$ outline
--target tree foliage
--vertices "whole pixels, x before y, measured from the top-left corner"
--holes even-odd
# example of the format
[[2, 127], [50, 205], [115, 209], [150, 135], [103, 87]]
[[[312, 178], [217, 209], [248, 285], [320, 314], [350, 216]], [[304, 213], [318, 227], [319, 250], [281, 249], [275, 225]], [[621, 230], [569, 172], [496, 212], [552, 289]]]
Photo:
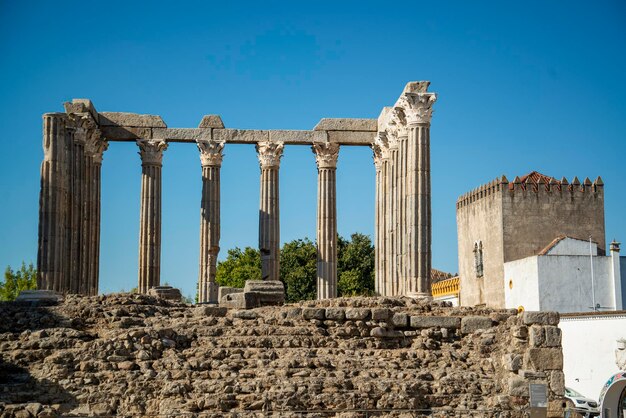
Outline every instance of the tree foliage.
[[[338, 296], [372, 295], [374, 291], [374, 248], [369, 237], [363, 234], [355, 233], [348, 240], [338, 237]], [[281, 251], [280, 279], [285, 285], [287, 302], [294, 302], [302, 300], [315, 299], [316, 295], [317, 265], [317, 250], [314, 242], [304, 238], [285, 243]], [[259, 250], [248, 247], [243, 250], [236, 248], [229, 250], [226, 260], [217, 263], [216, 282], [221, 286], [244, 287], [246, 280], [259, 280], [261, 276], [261, 263]]]
[[237, 247], [228, 251], [227, 258], [217, 264], [216, 277], [216, 283], [221, 286], [243, 288], [246, 280], [261, 280], [261, 262], [259, 250], [247, 246], [243, 251]]
[[347, 241], [341, 237], [338, 238], [338, 296], [374, 295], [375, 282], [374, 261], [375, 254], [374, 248], [369, 237], [360, 233], [355, 233], [351, 235], [351, 240]]
[[31, 262], [28, 266], [23, 262], [19, 270], [13, 271], [10, 266], [7, 266], [4, 275], [4, 282], [0, 282], [0, 301], [14, 301], [22, 290], [31, 290], [37, 288], [37, 272], [32, 263]]
[[317, 250], [314, 243], [307, 238], [286, 242], [281, 251], [280, 277], [285, 285], [286, 297], [286, 302], [293, 302], [304, 300], [315, 299], [316, 295], [316, 278]]

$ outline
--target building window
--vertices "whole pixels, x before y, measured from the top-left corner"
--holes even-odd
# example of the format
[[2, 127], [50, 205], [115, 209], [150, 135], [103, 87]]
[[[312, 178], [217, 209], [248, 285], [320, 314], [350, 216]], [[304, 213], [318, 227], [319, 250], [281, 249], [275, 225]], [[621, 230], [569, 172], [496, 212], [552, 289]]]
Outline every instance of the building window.
[[482, 241], [479, 240], [474, 243], [474, 257], [476, 277], [479, 278], [483, 277], [483, 252]]

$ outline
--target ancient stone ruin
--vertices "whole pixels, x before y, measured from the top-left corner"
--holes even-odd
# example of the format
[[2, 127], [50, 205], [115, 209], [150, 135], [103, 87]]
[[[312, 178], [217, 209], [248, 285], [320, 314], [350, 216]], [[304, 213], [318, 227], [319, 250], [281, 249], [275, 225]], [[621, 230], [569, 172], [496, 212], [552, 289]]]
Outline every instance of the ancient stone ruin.
[[561, 340], [558, 314], [479, 308], [452, 308], [443, 303], [405, 297], [339, 298], [244, 310], [203, 305], [195, 307], [144, 294], [114, 294], [88, 297], [68, 294], [64, 303], [51, 306], [13, 302], [0, 305], [0, 417], [119, 416], [243, 417], [372, 417], [376, 416], [417, 417], [526, 417], [530, 408], [530, 383], [546, 398], [548, 417], [562, 417], [563, 382]]
[[426, 91], [430, 82], [409, 82], [394, 105], [383, 109], [378, 119], [323, 119], [310, 131], [278, 130], [246, 130], [226, 128], [218, 115], [205, 115], [197, 128], [168, 128], [160, 116], [113, 112], [98, 112], [90, 100], [76, 99], [65, 104], [65, 113], [48, 113], [43, 116], [43, 137], [44, 159], [41, 169], [41, 184], [38, 257], [38, 289], [85, 295], [97, 295], [99, 280], [100, 212], [100, 181], [103, 153], [113, 142], [132, 141], [138, 145], [142, 168], [141, 183], [138, 290], [143, 293], [160, 284], [161, 230], [161, 172], [164, 152], [170, 142], [193, 143], [199, 148], [202, 173], [200, 235], [199, 302], [218, 302], [218, 290], [215, 281], [216, 262], [220, 247], [220, 171], [223, 147], [230, 143], [256, 145], [261, 170], [260, 185], [259, 247], [262, 255], [262, 280], [277, 281], [280, 263], [279, 169], [284, 145], [312, 145], [318, 168], [317, 244], [318, 248], [317, 281], [318, 300], [337, 296], [336, 193], [335, 177], [338, 154], [341, 146], [367, 146], [373, 148], [376, 173], [376, 291], [382, 295], [430, 296], [429, 276], [431, 269], [430, 156], [430, 123], [436, 95]]

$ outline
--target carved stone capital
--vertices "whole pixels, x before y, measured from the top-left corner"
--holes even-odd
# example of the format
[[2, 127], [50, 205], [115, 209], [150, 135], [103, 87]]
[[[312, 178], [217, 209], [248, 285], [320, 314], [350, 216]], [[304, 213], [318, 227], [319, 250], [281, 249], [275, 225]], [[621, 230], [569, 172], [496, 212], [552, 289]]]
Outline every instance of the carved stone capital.
[[428, 93], [423, 92], [419, 93], [404, 93], [399, 99], [395, 107], [402, 108], [406, 116], [406, 120], [409, 125], [424, 124], [429, 124], [431, 120], [433, 111], [432, 105], [436, 102], [437, 98], [436, 93]]
[[197, 139], [197, 144], [200, 154], [201, 165], [204, 167], [212, 166], [216, 167], [220, 167], [222, 163], [223, 155], [224, 141], [206, 140]]
[[256, 144], [256, 149], [261, 168], [261, 169], [270, 168], [279, 168], [281, 158], [283, 154], [284, 144], [283, 142], [263, 141]]
[[335, 143], [322, 142], [317, 143], [313, 143], [312, 146], [313, 153], [315, 154], [316, 162], [318, 169], [327, 168], [336, 168], [340, 145]]
[[162, 157], [163, 151], [167, 149], [168, 145], [164, 140], [144, 139], [140, 139], [136, 141], [136, 142], [140, 149], [139, 154], [141, 157], [142, 165], [162, 165]]
[[380, 169], [384, 161], [388, 159], [389, 151], [389, 146], [387, 136], [384, 132], [379, 132], [376, 136], [373, 144], [372, 145], [374, 163], [377, 170]]
[[87, 136], [87, 140], [85, 144], [85, 155], [92, 158], [94, 163], [101, 164], [104, 151], [108, 149], [108, 143], [102, 136], [100, 131], [94, 130]]
[[74, 143], [81, 145], [86, 145], [86, 144], [88, 137], [88, 130], [83, 127], [79, 126], [77, 127], [73, 127], [73, 134], [74, 132], [73, 139]]

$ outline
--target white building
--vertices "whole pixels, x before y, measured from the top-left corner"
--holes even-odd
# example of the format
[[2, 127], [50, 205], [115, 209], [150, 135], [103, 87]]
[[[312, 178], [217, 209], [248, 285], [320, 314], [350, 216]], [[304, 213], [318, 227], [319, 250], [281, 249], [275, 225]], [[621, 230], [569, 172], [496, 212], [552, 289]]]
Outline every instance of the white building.
[[618, 312], [597, 312], [562, 314], [559, 327], [562, 331], [563, 363], [563, 370], [565, 377], [565, 385], [592, 399], [600, 400], [600, 395], [608, 380], [621, 370], [616, 361], [616, 355], [619, 350], [619, 340], [626, 339], [626, 311]]
[[585, 312], [616, 310], [622, 310], [626, 283], [622, 283], [622, 269], [626, 281], [626, 257], [619, 257], [619, 243], [615, 242], [611, 243], [609, 256], [599, 256], [597, 243], [564, 236], [557, 238], [537, 255], [504, 263], [505, 308], [521, 308], [532, 311]]

